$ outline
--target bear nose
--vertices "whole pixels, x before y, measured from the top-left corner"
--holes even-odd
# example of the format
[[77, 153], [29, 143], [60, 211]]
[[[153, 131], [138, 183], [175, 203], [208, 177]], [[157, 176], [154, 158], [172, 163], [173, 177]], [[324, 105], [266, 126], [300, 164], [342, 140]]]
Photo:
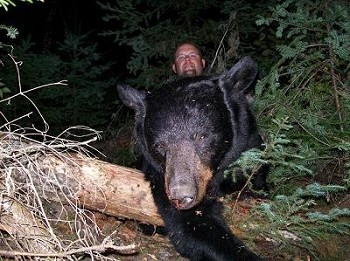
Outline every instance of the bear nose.
[[178, 209], [186, 209], [190, 208], [193, 202], [194, 202], [194, 198], [190, 197], [184, 197], [180, 199], [172, 199], [172, 204]]
[[178, 209], [188, 209], [192, 207], [194, 202], [195, 202], [196, 196], [196, 187], [194, 183], [189, 180], [177, 179], [173, 179], [169, 186], [168, 195], [170, 201], [173, 205], [175, 207]]

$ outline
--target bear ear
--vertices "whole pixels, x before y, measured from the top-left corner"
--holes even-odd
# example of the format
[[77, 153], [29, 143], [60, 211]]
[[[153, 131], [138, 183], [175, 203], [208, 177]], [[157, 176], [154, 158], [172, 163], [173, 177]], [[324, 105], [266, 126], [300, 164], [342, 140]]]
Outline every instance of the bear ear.
[[233, 95], [236, 93], [243, 93], [246, 95], [252, 94], [254, 91], [255, 83], [257, 76], [258, 72], [257, 63], [250, 57], [246, 56], [241, 58], [230, 70], [224, 73], [219, 76], [219, 81], [221, 89], [226, 93]]
[[124, 104], [130, 108], [132, 108], [137, 113], [141, 113], [141, 114], [145, 111], [146, 103], [146, 91], [142, 90], [138, 90], [127, 85], [118, 85], [117, 88], [118, 93], [120, 98]]

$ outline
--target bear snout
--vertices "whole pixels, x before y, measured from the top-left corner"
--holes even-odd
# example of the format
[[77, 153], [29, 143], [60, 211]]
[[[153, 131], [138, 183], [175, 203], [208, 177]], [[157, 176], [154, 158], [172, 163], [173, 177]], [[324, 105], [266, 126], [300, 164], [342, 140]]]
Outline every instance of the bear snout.
[[196, 197], [197, 191], [195, 184], [192, 184], [192, 182], [186, 181], [173, 181], [175, 182], [170, 182], [168, 190], [168, 196], [170, 201], [173, 205], [175, 207], [180, 210], [183, 210], [188, 209], [194, 206], [196, 201]]

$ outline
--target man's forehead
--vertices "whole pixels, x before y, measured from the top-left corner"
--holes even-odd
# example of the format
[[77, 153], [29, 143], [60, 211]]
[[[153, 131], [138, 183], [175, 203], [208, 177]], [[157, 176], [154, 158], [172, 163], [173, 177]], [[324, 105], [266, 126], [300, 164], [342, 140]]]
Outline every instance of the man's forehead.
[[199, 50], [194, 46], [190, 44], [184, 44], [180, 46], [179, 46], [176, 52], [176, 54], [180, 54], [178, 53], [193, 51], [199, 53]]

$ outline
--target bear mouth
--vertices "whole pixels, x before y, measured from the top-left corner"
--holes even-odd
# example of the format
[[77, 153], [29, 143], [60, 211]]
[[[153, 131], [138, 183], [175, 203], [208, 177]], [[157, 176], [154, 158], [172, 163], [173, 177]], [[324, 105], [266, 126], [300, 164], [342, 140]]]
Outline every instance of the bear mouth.
[[197, 206], [197, 200], [196, 202], [195, 198], [189, 197], [185, 197], [181, 199], [171, 199], [171, 202], [174, 207], [179, 210], [187, 210], [193, 208], [196, 204]]

